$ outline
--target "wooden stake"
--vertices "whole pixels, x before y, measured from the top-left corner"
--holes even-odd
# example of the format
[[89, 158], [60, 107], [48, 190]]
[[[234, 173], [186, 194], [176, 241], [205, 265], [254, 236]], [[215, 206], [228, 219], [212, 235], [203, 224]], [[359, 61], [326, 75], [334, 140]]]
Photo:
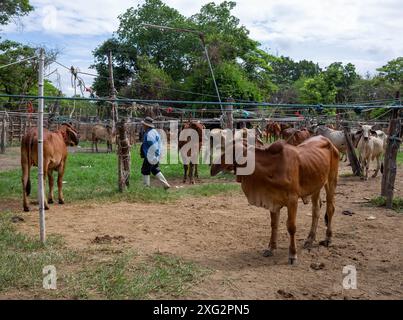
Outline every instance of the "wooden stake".
[[4, 154], [6, 150], [7, 140], [7, 130], [6, 113], [3, 117], [2, 122], [2, 129], [0, 139], [0, 153]]
[[381, 193], [382, 196], [386, 197], [386, 208], [392, 208], [393, 203], [394, 187], [396, 177], [397, 167], [396, 161], [397, 159], [397, 154], [399, 150], [400, 144], [402, 142], [401, 135], [402, 135], [401, 128], [401, 120], [398, 115], [399, 115], [399, 109], [394, 109], [391, 118], [389, 126], [389, 134], [387, 147], [385, 152], [383, 174], [382, 178]]
[[347, 155], [350, 162], [352, 168], [353, 174], [357, 176], [361, 176], [362, 175], [361, 166], [359, 161], [356, 156], [354, 149], [355, 149], [353, 144], [352, 141], [349, 125], [345, 123], [343, 125], [343, 129], [347, 144]]
[[[229, 129], [233, 130], [233, 106], [231, 105], [225, 105], [225, 107], [224, 105], [225, 111], [224, 116], [225, 114], [224, 123], [224, 129]], [[230, 98], [226, 100], [228, 101], [226, 102], [234, 102], [234, 99]]]

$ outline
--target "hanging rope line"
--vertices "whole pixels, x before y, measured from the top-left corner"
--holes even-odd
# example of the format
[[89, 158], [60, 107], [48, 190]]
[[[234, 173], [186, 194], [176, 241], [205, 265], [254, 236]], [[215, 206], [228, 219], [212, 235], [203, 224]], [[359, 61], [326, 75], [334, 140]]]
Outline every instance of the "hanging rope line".
[[21, 63], [31, 60], [38, 58], [36, 57], [38, 56], [35, 56], [21, 60], [10, 63], [6, 65], [0, 66], [0, 70], [1, 69], [11, 66]]

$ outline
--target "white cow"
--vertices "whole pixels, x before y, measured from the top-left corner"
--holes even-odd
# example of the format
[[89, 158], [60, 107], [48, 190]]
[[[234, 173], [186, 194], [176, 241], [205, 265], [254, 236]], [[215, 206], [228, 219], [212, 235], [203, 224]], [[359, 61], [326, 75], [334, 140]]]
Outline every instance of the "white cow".
[[380, 169], [380, 160], [384, 150], [384, 140], [378, 137], [376, 131], [372, 129], [372, 126], [368, 125], [361, 125], [359, 130], [357, 132], [358, 135], [361, 135], [358, 145], [359, 161], [360, 161], [364, 179], [367, 180], [368, 178], [369, 163], [375, 159], [377, 160], [377, 166], [374, 173], [372, 177], [376, 177]]
[[347, 144], [345, 136], [343, 131], [337, 130], [332, 129], [325, 126], [318, 126], [316, 130], [315, 130], [317, 134], [321, 135], [329, 139], [335, 146], [341, 154], [341, 161], [345, 156], [345, 161], [347, 161], [347, 154], [346, 156], [347, 148]]

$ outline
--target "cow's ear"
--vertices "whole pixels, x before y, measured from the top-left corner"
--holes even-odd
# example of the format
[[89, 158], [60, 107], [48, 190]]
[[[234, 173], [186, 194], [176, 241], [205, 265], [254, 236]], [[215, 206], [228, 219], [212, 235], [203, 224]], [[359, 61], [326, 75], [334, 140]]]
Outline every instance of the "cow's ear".
[[377, 136], [377, 132], [374, 130], [370, 130], [370, 132], [373, 136]]
[[361, 135], [363, 132], [363, 130], [361, 129], [357, 131], [356, 134], [357, 135]]
[[68, 135], [70, 140], [76, 145], [78, 145], [79, 141], [79, 137], [78, 133], [74, 130], [70, 128], [67, 129], [67, 133]]

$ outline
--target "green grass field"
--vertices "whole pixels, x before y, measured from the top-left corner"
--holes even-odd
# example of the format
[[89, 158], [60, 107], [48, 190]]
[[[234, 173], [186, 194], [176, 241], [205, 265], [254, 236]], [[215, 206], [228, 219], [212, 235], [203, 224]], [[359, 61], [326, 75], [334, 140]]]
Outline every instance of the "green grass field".
[[[67, 162], [67, 167], [65, 172], [63, 189], [66, 202], [69, 203], [77, 201], [95, 199], [100, 200], [137, 202], [135, 201], [150, 202], [164, 202], [177, 199], [184, 196], [207, 196], [219, 193], [239, 190], [239, 185], [230, 183], [222, 183], [234, 181], [234, 177], [229, 174], [224, 174], [214, 178], [210, 177], [208, 165], [199, 165], [199, 178], [209, 178], [211, 182], [193, 185], [188, 184], [182, 188], [172, 188], [166, 192], [160, 185], [158, 180], [152, 188], [143, 188], [140, 170], [142, 161], [139, 155], [138, 146], [134, 146], [132, 152], [130, 187], [125, 193], [118, 192], [117, 171], [117, 157], [115, 153], [70, 153]], [[0, 199], [12, 199], [21, 198], [21, 168], [0, 173]], [[183, 179], [183, 167], [180, 163], [173, 165], [160, 165], [161, 169], [168, 181]], [[37, 168], [33, 167], [31, 171], [32, 199], [36, 199], [37, 187]], [[57, 195], [57, 188], [55, 188], [55, 198]]]

